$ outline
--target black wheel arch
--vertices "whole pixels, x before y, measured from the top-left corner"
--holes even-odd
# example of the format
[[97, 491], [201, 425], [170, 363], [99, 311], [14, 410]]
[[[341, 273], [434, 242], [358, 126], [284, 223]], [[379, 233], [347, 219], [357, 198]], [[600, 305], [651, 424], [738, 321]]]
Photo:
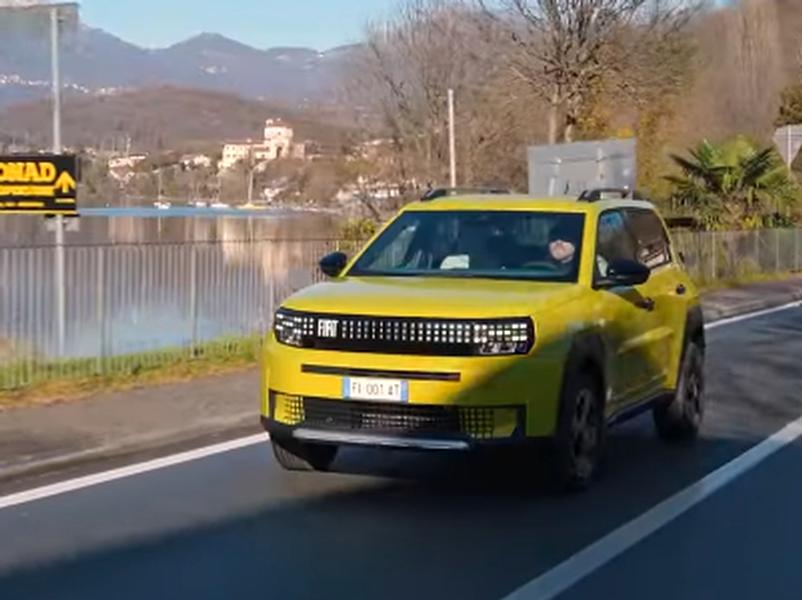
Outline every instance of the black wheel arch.
[[689, 308], [686, 318], [685, 326], [682, 349], [683, 353], [690, 342], [693, 342], [704, 352], [706, 348], [706, 343], [703, 312], [700, 305], [696, 305]]
[[566, 360], [561, 391], [564, 390], [569, 377], [574, 373], [590, 371], [597, 378], [600, 392], [605, 403], [607, 402], [607, 384], [610, 378], [607, 359], [608, 351], [601, 334], [593, 331], [588, 331], [576, 335], [573, 339]]

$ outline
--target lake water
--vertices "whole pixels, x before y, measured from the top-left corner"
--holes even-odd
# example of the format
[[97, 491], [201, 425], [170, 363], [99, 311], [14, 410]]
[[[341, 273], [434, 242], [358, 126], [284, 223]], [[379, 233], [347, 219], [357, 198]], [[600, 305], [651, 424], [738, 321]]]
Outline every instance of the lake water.
[[[334, 247], [340, 220], [333, 214], [281, 210], [256, 211], [178, 208], [165, 211], [150, 208], [82, 210], [77, 231], [67, 231], [65, 255], [66, 332], [62, 356], [116, 356], [260, 331], [269, 325], [275, 305], [292, 292], [321, 278], [316, 265], [319, 258]], [[44, 218], [31, 216], [0, 216], [0, 361], [22, 351], [37, 356], [54, 356], [60, 354], [56, 305], [54, 234], [46, 229]]]
[[[266, 239], [331, 239], [337, 237], [339, 218], [331, 213], [274, 209], [266, 210], [212, 209], [181, 207], [161, 210], [150, 207], [134, 208], [89, 208], [80, 210], [80, 219], [67, 219], [77, 222], [77, 231], [66, 231], [65, 241], [67, 245], [91, 245], [111, 243], [176, 243], [196, 241], [206, 242], [213, 241]], [[46, 228], [46, 219], [38, 216], [16, 215], [0, 215], [0, 247], [53, 245], [54, 233]]]

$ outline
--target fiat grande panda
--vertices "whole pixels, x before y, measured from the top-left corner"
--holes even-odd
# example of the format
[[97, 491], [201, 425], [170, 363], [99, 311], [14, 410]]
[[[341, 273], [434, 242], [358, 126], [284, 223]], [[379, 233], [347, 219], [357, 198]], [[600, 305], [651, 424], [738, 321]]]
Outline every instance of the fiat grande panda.
[[540, 199], [517, 195], [441, 193], [405, 207], [351, 259], [338, 251], [323, 258], [320, 266], [329, 279], [290, 296], [278, 310], [264, 350], [262, 418], [279, 464], [290, 470], [329, 470], [340, 448], [350, 446], [461, 452], [497, 445], [535, 446], [548, 450], [530, 454], [547, 463], [557, 484], [580, 489], [591, 481], [602, 456], [607, 428], [650, 409], [659, 437], [669, 440], [695, 437], [704, 412], [704, 328], [698, 293], [684, 268], [664, 223], [652, 203], [593, 194], [579, 199]]

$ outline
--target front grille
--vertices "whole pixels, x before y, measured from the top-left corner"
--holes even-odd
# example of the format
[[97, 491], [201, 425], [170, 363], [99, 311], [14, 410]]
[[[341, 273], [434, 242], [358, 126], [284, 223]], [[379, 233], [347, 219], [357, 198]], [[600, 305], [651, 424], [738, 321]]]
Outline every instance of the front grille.
[[273, 395], [274, 417], [277, 421], [290, 425], [300, 425], [332, 430], [368, 432], [414, 436], [445, 436], [470, 437], [479, 441], [512, 436], [518, 428], [521, 412], [519, 408], [469, 407], [417, 405], [303, 398], [280, 395]]
[[296, 327], [300, 346], [309, 349], [416, 355], [459, 356], [473, 356], [477, 354], [477, 346], [492, 339], [521, 345], [515, 353], [524, 354], [530, 350], [534, 339], [534, 329], [530, 318], [508, 318], [471, 320], [461, 319], [318, 314], [297, 312], [282, 309], [281, 313], [287, 321], [280, 323], [278, 327]]
[[337, 337], [325, 338], [318, 335], [312, 336], [309, 342], [313, 348], [328, 350], [342, 350], [354, 352], [375, 352], [426, 355], [467, 356], [474, 354], [471, 325], [465, 321], [401, 318], [344, 316], [336, 318], [337, 326]]
[[479, 439], [489, 439], [495, 436], [495, 410], [486, 408], [461, 408], [459, 411], [461, 430], [472, 437]]
[[303, 402], [305, 419], [304, 424], [328, 428], [382, 432], [395, 432], [425, 434], [461, 434], [460, 419], [456, 407], [402, 405], [383, 403], [326, 400], [305, 398]]

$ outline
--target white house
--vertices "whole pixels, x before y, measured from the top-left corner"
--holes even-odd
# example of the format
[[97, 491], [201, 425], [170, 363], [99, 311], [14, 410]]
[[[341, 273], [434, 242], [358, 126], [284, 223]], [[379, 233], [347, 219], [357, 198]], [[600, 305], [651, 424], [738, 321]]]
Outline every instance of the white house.
[[183, 167], [187, 169], [194, 168], [209, 168], [212, 164], [212, 158], [204, 154], [189, 154], [181, 157], [180, 161]]
[[146, 154], [136, 154], [132, 155], [110, 158], [108, 161], [108, 167], [111, 169], [131, 169], [148, 158]]

